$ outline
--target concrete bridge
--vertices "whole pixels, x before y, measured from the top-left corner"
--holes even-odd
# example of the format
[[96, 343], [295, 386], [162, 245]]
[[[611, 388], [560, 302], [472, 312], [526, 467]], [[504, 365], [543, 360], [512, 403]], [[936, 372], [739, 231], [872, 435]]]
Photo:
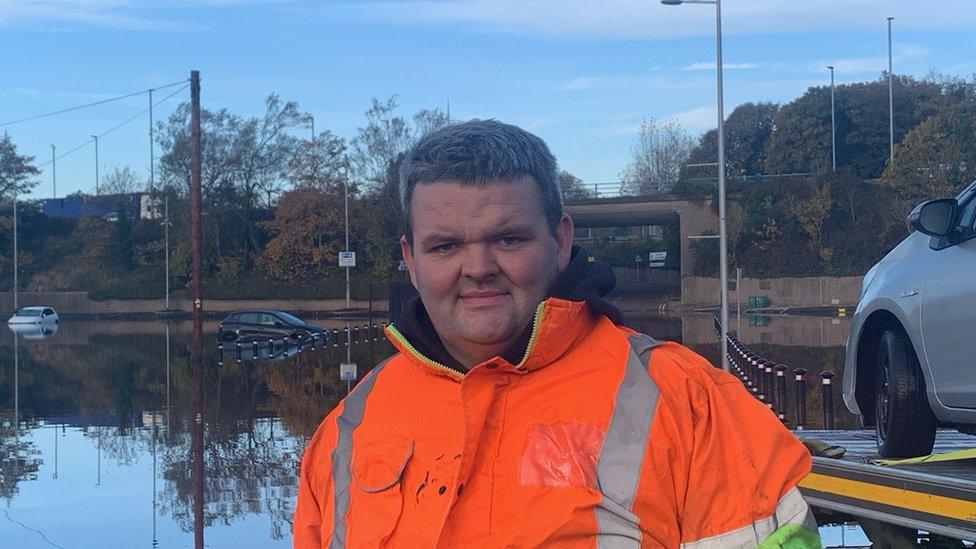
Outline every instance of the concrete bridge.
[[718, 234], [718, 217], [713, 208], [711, 199], [700, 203], [695, 203], [683, 198], [669, 195], [653, 195], [655, 196], [631, 197], [594, 198], [566, 201], [565, 210], [572, 217], [576, 227], [582, 228], [664, 225], [677, 226], [679, 230], [681, 247], [680, 270], [683, 277], [692, 275], [693, 260], [690, 248], [691, 237], [709, 233]]

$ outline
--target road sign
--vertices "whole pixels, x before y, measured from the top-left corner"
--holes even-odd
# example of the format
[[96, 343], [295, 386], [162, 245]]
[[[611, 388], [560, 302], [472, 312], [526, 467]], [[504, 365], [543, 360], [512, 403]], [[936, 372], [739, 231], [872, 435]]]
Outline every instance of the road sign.
[[661, 252], [649, 252], [648, 258], [649, 262], [662, 262], [666, 261], [667, 255], [667, 251]]
[[661, 268], [665, 267], [665, 263], [662, 261], [652, 261], [648, 263], [648, 267], [651, 268]]
[[356, 267], [356, 253], [351, 251], [340, 251], [339, 254], [339, 267]]
[[340, 363], [340, 381], [353, 381], [357, 379], [357, 363]]

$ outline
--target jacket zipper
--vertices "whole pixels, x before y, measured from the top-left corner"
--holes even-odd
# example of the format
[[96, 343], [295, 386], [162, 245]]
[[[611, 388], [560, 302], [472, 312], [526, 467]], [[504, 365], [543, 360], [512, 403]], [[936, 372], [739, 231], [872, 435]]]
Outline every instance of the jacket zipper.
[[542, 315], [546, 300], [543, 300], [538, 306], [533, 321], [533, 326], [529, 341], [527, 344], [524, 356], [521, 360], [514, 368], [519, 369], [523, 367], [531, 352], [537, 339], [538, 333], [540, 328]]
[[[402, 334], [394, 325], [390, 324], [387, 327], [391, 334], [418, 359], [422, 362], [432, 367], [449, 373], [461, 379], [465, 378], [466, 374], [437, 362], [427, 357], [418, 351]], [[538, 306], [534, 315], [532, 331], [523, 357], [515, 369], [521, 369], [529, 356], [537, 339], [541, 323], [542, 314], [546, 301], [544, 300]]]
[[418, 359], [422, 362], [434, 368], [445, 371], [459, 378], [463, 379], [466, 374], [454, 369], [441, 364], [421, 354], [399, 331], [393, 324], [386, 326], [392, 335]]

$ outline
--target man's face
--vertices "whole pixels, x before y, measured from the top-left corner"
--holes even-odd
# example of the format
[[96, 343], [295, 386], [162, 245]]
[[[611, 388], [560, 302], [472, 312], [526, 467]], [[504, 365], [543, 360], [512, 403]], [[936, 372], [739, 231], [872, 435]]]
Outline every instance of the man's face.
[[572, 241], [573, 228], [571, 219], [565, 214], [552, 234], [542, 208], [541, 193], [533, 179], [528, 177], [514, 182], [501, 181], [480, 185], [465, 185], [449, 182], [419, 184], [413, 189], [412, 208], [413, 246], [401, 237], [401, 247], [413, 284], [418, 291], [434, 327], [449, 352], [465, 365], [470, 366], [502, 352], [515, 341], [532, 320], [535, 310], [558, 275], [568, 264]]

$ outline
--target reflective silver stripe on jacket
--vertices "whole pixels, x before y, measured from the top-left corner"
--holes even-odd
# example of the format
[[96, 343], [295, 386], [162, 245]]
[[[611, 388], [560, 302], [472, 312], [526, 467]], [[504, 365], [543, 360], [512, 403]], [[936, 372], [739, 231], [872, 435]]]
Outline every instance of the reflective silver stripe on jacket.
[[603, 497], [596, 511], [598, 526], [597, 546], [601, 549], [639, 547], [641, 538], [637, 517], [632, 510], [659, 392], [648, 372], [647, 365], [652, 349], [662, 343], [646, 335], [638, 334], [627, 338], [632, 347], [618, 391], [605, 442], [597, 466], [597, 481]]
[[681, 549], [722, 549], [730, 547], [756, 547], [778, 529], [788, 524], [798, 524], [811, 531], [817, 532], [817, 524], [809, 507], [796, 487], [781, 497], [772, 516], [756, 521], [752, 524], [720, 535], [682, 544]]
[[330, 547], [336, 549], [345, 547], [346, 534], [346, 516], [349, 505], [349, 490], [351, 480], [352, 433], [362, 422], [367, 398], [371, 391], [376, 379], [390, 359], [378, 365], [354, 389], [344, 400], [344, 408], [337, 420], [338, 432], [336, 446], [331, 454], [334, 510], [333, 515], [334, 524]]

